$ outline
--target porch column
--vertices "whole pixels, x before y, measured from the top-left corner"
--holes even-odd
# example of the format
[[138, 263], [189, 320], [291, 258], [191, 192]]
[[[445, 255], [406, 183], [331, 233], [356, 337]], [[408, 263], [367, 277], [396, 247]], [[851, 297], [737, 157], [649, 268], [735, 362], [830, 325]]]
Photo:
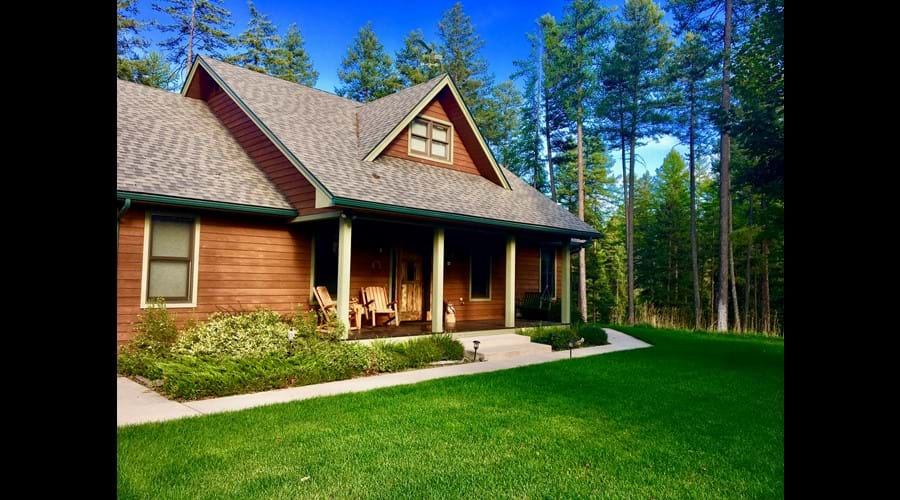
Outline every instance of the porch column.
[[566, 243], [563, 247], [562, 263], [561, 304], [561, 322], [565, 324], [571, 323], [571, 247], [571, 243]]
[[506, 269], [505, 292], [505, 327], [510, 328], [515, 326], [515, 270], [516, 248], [516, 240], [514, 235], [508, 235], [506, 243]]
[[351, 246], [352, 220], [343, 214], [338, 220], [338, 258], [337, 281], [337, 311], [338, 319], [345, 325], [345, 339], [348, 335], [350, 325], [349, 318], [350, 280]]
[[434, 228], [433, 247], [432, 282], [432, 300], [431, 304], [432, 328], [432, 333], [439, 333], [443, 332], [443, 300], [444, 278], [444, 241], [445, 237], [444, 228], [440, 227]]

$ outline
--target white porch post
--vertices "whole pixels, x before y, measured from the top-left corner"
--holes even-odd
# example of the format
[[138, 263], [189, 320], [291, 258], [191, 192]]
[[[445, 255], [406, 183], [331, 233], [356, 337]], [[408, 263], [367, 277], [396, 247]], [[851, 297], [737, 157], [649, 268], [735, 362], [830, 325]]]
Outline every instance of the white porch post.
[[562, 263], [561, 304], [561, 322], [565, 324], [571, 323], [571, 262], [570, 243], [566, 243], [563, 247]]
[[432, 300], [431, 304], [432, 328], [432, 333], [439, 333], [443, 332], [443, 300], [444, 278], [444, 241], [445, 237], [444, 228], [440, 227], [434, 228], [433, 249], [432, 278]]
[[505, 327], [510, 328], [515, 326], [515, 280], [516, 240], [514, 235], [508, 235], [506, 243], [506, 269], [505, 292]]
[[337, 311], [338, 319], [345, 325], [345, 339], [349, 332], [350, 325], [349, 318], [350, 278], [351, 246], [352, 222], [349, 217], [342, 215], [338, 220], [338, 258], [337, 281]]

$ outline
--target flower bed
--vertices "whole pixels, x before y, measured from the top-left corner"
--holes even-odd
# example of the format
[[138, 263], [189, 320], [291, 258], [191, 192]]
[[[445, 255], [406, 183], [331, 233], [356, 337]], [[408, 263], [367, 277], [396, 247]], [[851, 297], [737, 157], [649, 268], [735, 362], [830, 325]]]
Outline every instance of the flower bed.
[[[250, 313], [232, 314], [216, 313], [203, 323], [191, 325], [178, 333], [166, 310], [163, 302], [146, 309], [136, 327], [137, 336], [118, 356], [118, 374], [147, 380], [163, 394], [179, 400], [192, 400], [340, 380], [360, 376], [423, 367], [440, 360], [463, 360], [463, 345], [448, 335], [436, 335], [397, 343], [375, 342], [369, 345], [338, 341], [343, 335], [343, 325], [335, 321], [325, 332], [317, 331], [315, 318], [306, 312], [299, 311], [290, 318], [284, 318], [271, 311], [261, 309]], [[290, 341], [288, 333], [292, 328], [295, 332], [294, 339]]]
[[541, 326], [519, 330], [519, 333], [530, 336], [533, 342], [551, 345], [555, 351], [569, 349], [569, 342], [574, 343], [573, 347], [579, 347], [597, 345], [605, 345], [609, 343], [607, 333], [599, 325], [588, 323], [580, 323], [564, 326]]

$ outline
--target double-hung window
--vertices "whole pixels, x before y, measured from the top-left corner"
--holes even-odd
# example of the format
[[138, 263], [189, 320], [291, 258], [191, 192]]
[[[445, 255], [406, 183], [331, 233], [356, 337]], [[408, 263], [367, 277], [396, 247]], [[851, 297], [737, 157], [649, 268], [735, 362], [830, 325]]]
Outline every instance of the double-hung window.
[[146, 244], [146, 265], [145, 269], [144, 304], [158, 298], [164, 299], [167, 305], [175, 305], [190, 306], [195, 304], [196, 251], [197, 247], [195, 240], [197, 220], [190, 216], [151, 214], [146, 227], [149, 238]]
[[452, 142], [452, 126], [444, 123], [423, 118], [415, 118], [410, 126], [409, 149], [409, 155], [445, 162], [452, 162], [451, 148]]

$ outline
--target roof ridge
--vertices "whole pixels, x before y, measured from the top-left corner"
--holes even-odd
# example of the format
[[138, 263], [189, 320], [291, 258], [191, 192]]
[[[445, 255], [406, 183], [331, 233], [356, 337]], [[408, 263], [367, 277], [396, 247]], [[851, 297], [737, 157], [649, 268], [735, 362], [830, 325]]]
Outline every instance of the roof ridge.
[[259, 75], [291, 84], [301, 87], [301, 88], [316, 91], [343, 100], [361, 107], [365, 104], [339, 95], [335, 93], [314, 87], [309, 86], [296, 82], [294, 82], [264, 73], [258, 72], [211, 57], [198, 55], [198, 57], [203, 57], [206, 59], [231, 66], [235, 68], [247, 71], [252, 74]]
[[399, 90], [390, 94], [386, 95], [374, 100], [365, 103], [361, 103], [364, 107], [376, 103], [380, 101], [412, 90], [426, 85], [433, 82], [444, 78], [449, 74], [445, 72], [433, 78], [421, 83], [408, 87]]
[[131, 85], [137, 86], [154, 91], [165, 94], [181, 97], [180, 93], [148, 85], [142, 83], [134, 82], [117, 77], [117, 81]]

